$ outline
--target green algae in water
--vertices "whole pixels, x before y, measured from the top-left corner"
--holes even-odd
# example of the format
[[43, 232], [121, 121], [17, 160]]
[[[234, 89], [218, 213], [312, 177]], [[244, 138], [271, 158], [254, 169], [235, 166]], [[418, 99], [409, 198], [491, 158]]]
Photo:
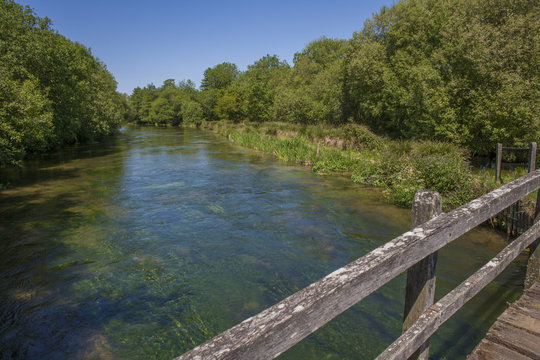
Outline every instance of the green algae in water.
[[[409, 229], [410, 212], [384, 203], [379, 193], [353, 184], [346, 178], [314, 175], [308, 168], [286, 165], [256, 152], [245, 150], [203, 131], [149, 128], [128, 130], [109, 144], [73, 148], [26, 164], [24, 171], [2, 170], [2, 178], [12, 186], [0, 193], [0, 276], [0, 313], [8, 330], [0, 331], [0, 350], [14, 358], [96, 358], [171, 359], [279, 301]], [[375, 357], [400, 334], [405, 276], [400, 276], [282, 355], [283, 359], [367, 359]], [[519, 295], [525, 264], [521, 258], [433, 337], [430, 350], [434, 359], [461, 358], [473, 348], [505, 305]], [[506, 244], [501, 237], [481, 229], [447, 246], [439, 255], [437, 295], [438, 299], [487, 261]]]

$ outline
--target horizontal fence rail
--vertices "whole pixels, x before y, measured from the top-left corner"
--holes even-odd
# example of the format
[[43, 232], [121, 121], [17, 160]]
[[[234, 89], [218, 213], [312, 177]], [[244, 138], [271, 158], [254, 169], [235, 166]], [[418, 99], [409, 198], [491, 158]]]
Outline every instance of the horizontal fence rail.
[[381, 354], [377, 358], [377, 360], [389, 360], [408, 359], [416, 350], [421, 345], [446, 321], [462, 307], [467, 302], [480, 292], [484, 287], [492, 281], [525, 249], [540, 237], [540, 222], [536, 222], [531, 228], [505, 248], [494, 258], [440, 300], [440, 301], [433, 305], [421, 315], [416, 323], [404, 333]]
[[[495, 215], [528, 194], [540, 188], [540, 170], [536, 170], [477, 199], [448, 213], [440, 215], [395, 238], [387, 243], [261, 312], [213, 338], [190, 351], [176, 358], [176, 360], [197, 359], [268, 359], [276, 357], [376, 290], [419, 261]], [[415, 342], [422, 344], [425, 339], [415, 338]], [[432, 305], [428, 312], [434, 310]]]
[[[503, 145], [502, 149], [504, 152], [519, 153], [529, 153], [530, 151], [531, 150], [527, 148], [509, 147], [504, 147]], [[536, 153], [539, 154], [540, 154], [540, 149], [535, 149]]]

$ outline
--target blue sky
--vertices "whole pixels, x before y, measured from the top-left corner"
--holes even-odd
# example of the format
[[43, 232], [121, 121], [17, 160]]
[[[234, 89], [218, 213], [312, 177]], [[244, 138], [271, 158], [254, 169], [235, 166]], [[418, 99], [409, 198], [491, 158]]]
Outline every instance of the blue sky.
[[297, 1], [291, 0], [253, 1], [174, 1], [156, 0], [152, 1], [96, 0], [18, 0], [21, 4], [31, 6], [41, 18], [47, 16], [52, 20], [54, 29], [71, 40], [79, 42], [90, 48], [93, 54], [103, 61], [118, 81], [118, 90], [130, 94], [135, 87], [153, 83], [158, 86], [165, 80], [171, 78], [178, 80], [191, 79], [199, 86], [205, 69], [226, 61], [234, 63], [242, 70], [266, 54], [275, 54], [292, 65], [293, 54], [302, 50], [309, 42], [322, 36], [346, 39], [352, 37], [352, 33], [361, 29], [365, 20], [378, 12], [383, 5], [391, 6], [394, 0], [352, 1]]

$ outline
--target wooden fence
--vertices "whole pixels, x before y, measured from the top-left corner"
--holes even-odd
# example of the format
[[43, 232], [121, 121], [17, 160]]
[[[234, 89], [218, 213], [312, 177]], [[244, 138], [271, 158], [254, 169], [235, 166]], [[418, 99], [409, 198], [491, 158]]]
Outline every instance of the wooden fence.
[[[450, 242], [492, 217], [530, 193], [540, 188], [540, 170], [536, 170], [483, 196], [453, 211], [440, 215], [440, 197], [437, 193], [425, 191], [417, 193], [413, 210], [413, 229], [397, 237], [369, 253], [217, 336], [175, 359], [270, 359], [276, 357], [361, 300], [372, 293], [404, 271], [408, 269], [407, 280], [404, 333], [376, 359], [407, 359], [416, 352], [420, 358], [427, 358], [429, 337], [460, 308], [498, 275], [513, 260], [540, 237], [540, 221], [536, 223], [489, 262], [438, 302], [432, 305], [435, 281], [436, 252]], [[538, 277], [540, 272], [540, 250], [535, 250], [529, 261], [527, 273], [527, 284]]]
[[[538, 150], [536, 142], [531, 142], [529, 148], [505, 147], [500, 143], [497, 144], [496, 157], [496, 166], [495, 181], [502, 184], [501, 173], [502, 167], [517, 166], [528, 167], [528, 172], [536, 170], [536, 163]], [[529, 207], [521, 202], [523, 201], [519, 201], [498, 214], [493, 219], [489, 219], [496, 228], [506, 231], [508, 239], [513, 238], [522, 233], [533, 224], [535, 214], [527, 211]], [[503, 152], [516, 153], [528, 153], [528, 161], [526, 164], [506, 163], [502, 163], [502, 158]], [[539, 202], [540, 197], [537, 197], [537, 205]]]
[[[501, 173], [502, 167], [505, 166], [509, 167], [514, 166], [519, 166], [528, 167], [528, 172], [534, 171], [536, 168], [536, 158], [539, 151], [536, 142], [531, 142], [529, 148], [505, 147], [500, 143], [497, 144], [496, 153], [496, 166], [495, 181], [502, 184]], [[515, 163], [503, 163], [502, 158], [503, 152], [516, 153], [528, 153], [528, 160], [527, 164]]]
[[531, 209], [529, 205], [521, 200], [502, 211], [490, 220], [491, 225], [496, 228], [506, 232], [508, 241], [520, 235], [533, 225], [535, 216], [534, 209]]

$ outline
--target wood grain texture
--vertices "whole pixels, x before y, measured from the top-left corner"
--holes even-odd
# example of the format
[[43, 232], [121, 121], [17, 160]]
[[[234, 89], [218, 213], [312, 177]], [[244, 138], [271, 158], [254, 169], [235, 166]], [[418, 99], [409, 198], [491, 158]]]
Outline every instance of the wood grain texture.
[[516, 327], [530, 333], [535, 335], [540, 336], [540, 322], [537, 318], [529, 316], [521, 310], [527, 304], [513, 304], [497, 319], [504, 323], [511, 324]]
[[502, 147], [502, 149], [504, 152], [517, 153], [528, 153], [529, 151], [529, 149], [527, 148], [509, 147]]
[[531, 359], [540, 359], [540, 336], [529, 333], [509, 324], [501, 322], [496, 322], [492, 327], [486, 336], [486, 339], [492, 342], [497, 343], [509, 349], [529, 357]]
[[[437, 252], [434, 252], [408, 269], [407, 274], [404, 311], [403, 332], [412, 326], [426, 309], [433, 304], [435, 295]], [[419, 190], [415, 195], [412, 208], [412, 227], [414, 228], [435, 217], [442, 213], [442, 199], [439, 193], [433, 191], [423, 190]], [[411, 357], [411, 359], [427, 360], [429, 356], [429, 339]]]
[[531, 250], [527, 264], [526, 277], [525, 276], [524, 288], [529, 289], [536, 281], [536, 280], [540, 278], [540, 246], [536, 243], [531, 246], [530, 250]]
[[506, 347], [490, 341], [484, 338], [479, 345], [479, 350], [470, 355], [466, 360], [530, 360], [531, 358], [517, 352]]
[[[495, 324], [491, 327], [483, 341], [479, 344], [468, 358], [468, 360], [486, 359], [540, 359], [540, 282], [536, 281], [523, 295], [518, 301], [510, 306], [499, 318]], [[501, 353], [501, 357], [495, 358], [491, 354]]]

